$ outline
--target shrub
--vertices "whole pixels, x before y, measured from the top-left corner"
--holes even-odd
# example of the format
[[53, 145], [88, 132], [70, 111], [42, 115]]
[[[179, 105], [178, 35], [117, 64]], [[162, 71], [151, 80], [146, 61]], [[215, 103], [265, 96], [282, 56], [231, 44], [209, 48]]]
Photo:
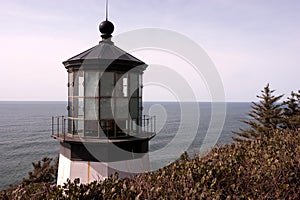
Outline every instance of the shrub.
[[204, 157], [196, 156], [192, 159], [185, 153], [180, 159], [158, 171], [140, 174], [131, 179], [120, 179], [117, 174], [106, 179], [100, 182], [93, 182], [86, 185], [81, 184], [78, 178], [73, 182], [69, 181], [63, 186], [52, 188], [50, 183], [31, 183], [6, 192], [6, 197], [4, 191], [1, 192], [0, 198], [19, 199], [238, 199], [300, 199], [300, 184], [299, 180], [300, 174], [300, 131], [277, 131], [271, 137], [263, 136], [258, 139], [227, 145], [214, 149]]

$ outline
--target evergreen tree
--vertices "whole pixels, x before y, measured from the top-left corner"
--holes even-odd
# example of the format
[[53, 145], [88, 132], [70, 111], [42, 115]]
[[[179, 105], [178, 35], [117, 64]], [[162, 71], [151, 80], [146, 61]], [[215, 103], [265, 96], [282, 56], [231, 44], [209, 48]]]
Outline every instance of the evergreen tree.
[[26, 185], [32, 183], [48, 183], [53, 182], [56, 180], [57, 176], [57, 171], [58, 159], [57, 157], [52, 165], [52, 160], [54, 159], [47, 157], [45, 157], [41, 160], [43, 161], [39, 161], [36, 163], [33, 162], [32, 164], [34, 168], [34, 170], [33, 171], [28, 173], [29, 177], [23, 179], [23, 183]]
[[275, 131], [271, 131], [278, 128], [282, 123], [282, 110], [281, 105], [279, 102], [283, 95], [275, 96], [273, 94], [275, 90], [271, 90], [269, 84], [261, 91], [262, 95], [256, 95], [260, 102], [252, 102], [251, 108], [252, 110], [247, 115], [252, 119], [248, 120], [241, 121], [249, 125], [249, 129], [245, 130], [240, 128], [240, 132], [232, 132], [238, 136], [233, 138], [236, 141], [240, 141], [246, 139], [251, 139], [259, 137], [263, 135], [269, 137]]
[[292, 92], [290, 97], [288, 97], [287, 101], [284, 101], [283, 104], [284, 108], [283, 109], [283, 128], [290, 129], [295, 129], [295, 130], [300, 128], [300, 91], [299, 89], [298, 93]]

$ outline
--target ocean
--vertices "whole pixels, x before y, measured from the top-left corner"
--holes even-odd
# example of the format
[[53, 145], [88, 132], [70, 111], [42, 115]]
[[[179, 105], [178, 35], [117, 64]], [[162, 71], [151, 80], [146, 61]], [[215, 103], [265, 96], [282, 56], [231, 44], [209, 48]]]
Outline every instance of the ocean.
[[[55, 158], [59, 153], [59, 142], [51, 138], [51, 117], [66, 115], [67, 102], [0, 102], [0, 134], [1, 138], [0, 143], [0, 190], [6, 189], [12, 184], [17, 184], [21, 182], [23, 178], [28, 177], [28, 172], [33, 169], [32, 162], [37, 162], [46, 156]], [[179, 154], [185, 151], [192, 155], [198, 153], [206, 135], [211, 121], [211, 103], [198, 103], [200, 118], [196, 118], [191, 109], [191, 103], [155, 102], [144, 102], [144, 114], [155, 114], [157, 117], [157, 134], [150, 142], [150, 157], [152, 168], [157, 169], [173, 161], [178, 158]], [[226, 103], [226, 118], [217, 145], [232, 143], [233, 131], [237, 131], [241, 128], [248, 128], [240, 121], [247, 118], [247, 113], [250, 109], [251, 103]], [[177, 138], [177, 135], [182, 136]]]

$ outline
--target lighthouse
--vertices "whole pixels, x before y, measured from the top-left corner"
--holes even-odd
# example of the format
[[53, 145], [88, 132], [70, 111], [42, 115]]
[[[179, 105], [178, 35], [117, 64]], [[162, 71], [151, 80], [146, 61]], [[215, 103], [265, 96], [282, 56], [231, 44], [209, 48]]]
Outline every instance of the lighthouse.
[[126, 177], [149, 170], [149, 140], [155, 136], [155, 116], [147, 116], [142, 113], [143, 107], [142, 103], [143, 85], [143, 74], [147, 67], [145, 63], [114, 45], [112, 38], [112, 34], [114, 30], [114, 24], [106, 19], [105, 21], [101, 22], [99, 27], [102, 39], [99, 44], [63, 62], [68, 74], [68, 97], [67, 116], [59, 116], [52, 117], [52, 137], [59, 141], [60, 148], [57, 184], [61, 185], [69, 179], [72, 181], [77, 178], [80, 178], [81, 183], [88, 183], [105, 179], [109, 176], [118, 172], [120, 177]]

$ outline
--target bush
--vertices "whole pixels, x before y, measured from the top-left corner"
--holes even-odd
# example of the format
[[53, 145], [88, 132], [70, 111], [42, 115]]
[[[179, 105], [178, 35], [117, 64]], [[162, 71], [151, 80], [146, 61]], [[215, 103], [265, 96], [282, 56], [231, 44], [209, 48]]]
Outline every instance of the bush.
[[[51, 187], [47, 185], [28, 184], [23, 191], [18, 193], [22, 197], [34, 199], [141, 199], [238, 199], [300, 199], [300, 184], [299, 180], [300, 174], [300, 131], [277, 131], [270, 137], [263, 136], [259, 139], [232, 144], [213, 149], [209, 154], [204, 157], [197, 156], [193, 158], [189, 158], [186, 153], [177, 161], [155, 172], [146, 173], [135, 176], [133, 179], [119, 179], [117, 174], [101, 182], [94, 182], [87, 185], [80, 184], [80, 180], [76, 179], [74, 182], [68, 181], [64, 186], [51, 189], [45, 193], [45, 187]], [[16, 197], [11, 194], [14, 192], [6, 194], [9, 198]], [[3, 197], [3, 191], [0, 197]]]
[[58, 164], [58, 156], [55, 160], [54, 163], [52, 163], [53, 159], [48, 157], [44, 157], [41, 161], [39, 161], [36, 163], [33, 162], [32, 164], [34, 169], [33, 171], [28, 173], [29, 177], [28, 178], [24, 178], [22, 184], [26, 184], [25, 185], [32, 183], [48, 183], [55, 182], [57, 178]]
[[299, 132], [287, 131], [278, 131], [271, 137], [262, 137], [261, 139], [228, 145], [219, 148], [215, 148], [206, 156], [202, 158], [198, 156], [192, 159], [185, 154], [181, 159], [166, 167], [156, 172], [142, 174], [138, 175], [133, 179], [118, 179], [118, 177], [111, 177], [102, 182], [97, 183], [95, 182], [85, 186], [79, 184], [78, 179], [76, 183], [69, 183], [59, 189], [62, 192], [68, 191], [66, 198], [71, 198], [88, 199], [96, 197], [100, 199], [130, 199], [134, 198], [147, 199], [198, 199], [215, 198], [226, 199], [235, 198], [266, 199], [270, 198], [289, 199], [295, 199], [300, 198], [300, 184], [298, 180], [300, 176], [300, 168], [299, 164], [300, 156], [300, 136]]

